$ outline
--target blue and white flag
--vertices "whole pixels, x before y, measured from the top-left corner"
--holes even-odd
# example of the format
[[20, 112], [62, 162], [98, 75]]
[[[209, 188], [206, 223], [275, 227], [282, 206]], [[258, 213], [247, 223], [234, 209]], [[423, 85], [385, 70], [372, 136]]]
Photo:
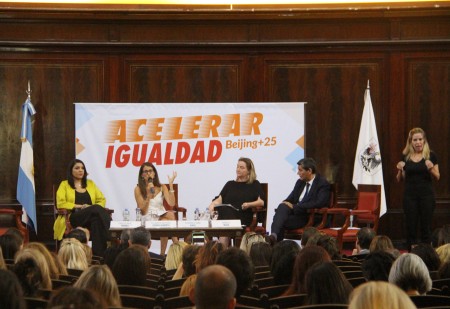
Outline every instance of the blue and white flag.
[[34, 165], [33, 154], [32, 131], [32, 123], [31, 118], [36, 112], [31, 102], [30, 98], [29, 96], [22, 106], [22, 116], [21, 139], [22, 144], [18, 177], [17, 192], [17, 199], [22, 206], [29, 220], [26, 220], [27, 225], [31, 226], [37, 232], [36, 208], [35, 201]]
[[364, 107], [355, 159], [352, 183], [357, 190], [358, 188], [358, 184], [368, 184], [381, 185], [381, 194], [380, 217], [385, 214], [387, 209], [386, 204], [384, 185], [382, 166], [382, 158], [380, 150], [374, 114], [370, 94], [370, 89], [368, 84], [364, 97]]

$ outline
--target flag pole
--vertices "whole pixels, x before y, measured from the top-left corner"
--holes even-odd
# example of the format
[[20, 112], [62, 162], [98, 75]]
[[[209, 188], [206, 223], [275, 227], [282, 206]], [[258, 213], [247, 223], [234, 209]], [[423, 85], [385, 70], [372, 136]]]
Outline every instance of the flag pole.
[[369, 85], [370, 81], [368, 78], [367, 85], [367, 89], [370, 89], [370, 83]]
[[26, 92], [28, 96], [28, 99], [31, 99], [31, 91], [32, 93], [30, 85], [30, 80], [28, 80], [28, 90]]

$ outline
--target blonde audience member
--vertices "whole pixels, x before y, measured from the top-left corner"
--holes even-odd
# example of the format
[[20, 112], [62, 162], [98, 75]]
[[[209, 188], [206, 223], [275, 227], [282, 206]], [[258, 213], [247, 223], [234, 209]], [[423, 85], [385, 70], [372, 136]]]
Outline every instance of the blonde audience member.
[[177, 269], [179, 265], [182, 261], [182, 256], [184, 248], [187, 247], [188, 244], [182, 241], [179, 241], [179, 242], [171, 244], [168, 251], [165, 262], [165, 266], [166, 270], [168, 270]]
[[181, 287], [179, 296], [188, 296], [194, 304], [194, 299], [193, 294], [197, 277], [197, 273], [193, 275], [189, 276], [185, 281]]
[[405, 253], [395, 260], [391, 268], [389, 275], [389, 282], [394, 284], [401, 288], [409, 295], [422, 295], [431, 290], [432, 288], [432, 281], [427, 266], [419, 256], [409, 253]]
[[29, 242], [31, 243], [26, 244], [24, 248], [28, 248], [35, 249], [43, 254], [44, 257], [47, 262], [51, 279], [58, 279], [60, 274], [59, 270], [52, 255], [48, 249], [41, 243], [33, 242]]
[[53, 252], [50, 252], [52, 256], [56, 266], [57, 266], [59, 274], [62, 275], [68, 275], [67, 269], [66, 267], [59, 256], [58, 255], [58, 254], [52, 251]]
[[261, 235], [254, 232], [246, 232], [243, 237], [240, 245], [240, 249], [244, 251], [248, 254], [250, 253], [250, 250], [253, 243], [260, 242], [265, 242], [265, 240], [264, 236]]
[[41, 274], [41, 279], [40, 283], [39, 288], [43, 289], [47, 289], [52, 290], [52, 284], [49, 267], [45, 257], [41, 252], [36, 249], [32, 248], [27, 248], [19, 251], [16, 255], [15, 260], [15, 264], [28, 260], [33, 260], [39, 269]]
[[74, 287], [85, 289], [96, 293], [96, 294], [104, 299], [109, 307], [122, 307], [119, 291], [116, 280], [109, 269], [106, 265], [93, 265], [83, 272], [77, 281], [75, 282]]
[[442, 265], [443, 264], [449, 262], [450, 262], [450, 243], [439, 246], [436, 250]]
[[395, 285], [382, 281], [370, 281], [359, 286], [350, 294], [350, 303], [348, 309], [380, 309], [384, 308], [395, 309], [416, 309], [416, 307], [407, 294]]
[[62, 240], [58, 255], [65, 266], [69, 269], [76, 269], [84, 271], [89, 267], [88, 263], [85, 250], [83, 244], [77, 240], [73, 238], [67, 238]]

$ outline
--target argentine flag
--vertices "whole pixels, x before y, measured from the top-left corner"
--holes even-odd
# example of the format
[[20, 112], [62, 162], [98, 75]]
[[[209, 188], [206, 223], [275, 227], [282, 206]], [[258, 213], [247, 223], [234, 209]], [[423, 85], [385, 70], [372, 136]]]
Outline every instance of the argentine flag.
[[32, 132], [31, 118], [36, 112], [32, 104], [29, 95], [22, 107], [22, 116], [21, 139], [22, 144], [18, 177], [17, 192], [17, 199], [22, 206], [29, 219], [26, 223], [36, 231], [37, 231], [36, 209], [35, 202], [34, 164], [33, 159]]

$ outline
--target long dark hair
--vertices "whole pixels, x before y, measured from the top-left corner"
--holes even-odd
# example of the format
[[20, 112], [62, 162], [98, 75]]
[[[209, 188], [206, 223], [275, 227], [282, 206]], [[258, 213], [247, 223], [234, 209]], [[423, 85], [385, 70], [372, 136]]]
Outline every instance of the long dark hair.
[[67, 173], [67, 180], [70, 186], [74, 189], [75, 189], [75, 186], [72, 171], [73, 167], [78, 163], [80, 163], [83, 165], [84, 169], [84, 173], [83, 177], [81, 181], [82, 188], [86, 188], [87, 186], [87, 170], [85, 165], [84, 162], [78, 159], [74, 159], [69, 163]]
[[154, 186], [159, 187], [161, 187], [161, 182], [160, 184], [158, 173], [155, 166], [152, 163], [148, 162], [144, 162], [141, 166], [139, 170], [138, 179], [138, 186], [142, 195], [144, 199], [147, 198], [146, 186], [147, 184], [142, 176], [143, 171], [145, 166], [150, 167], [152, 168], [155, 174], [155, 178], [154, 176], [153, 181]]

